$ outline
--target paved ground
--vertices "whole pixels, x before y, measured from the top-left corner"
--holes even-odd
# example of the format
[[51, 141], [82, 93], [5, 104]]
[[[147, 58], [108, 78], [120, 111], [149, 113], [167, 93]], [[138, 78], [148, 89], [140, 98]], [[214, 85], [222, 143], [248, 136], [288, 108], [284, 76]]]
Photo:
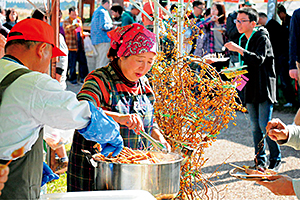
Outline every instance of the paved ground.
[[[247, 165], [253, 165], [254, 154], [253, 141], [250, 129], [250, 122], [247, 114], [239, 113], [238, 114], [236, 121], [237, 126], [229, 125], [229, 128], [223, 131], [218, 137], [217, 141], [206, 151], [205, 156], [209, 158], [209, 160], [203, 169], [203, 172], [209, 175], [231, 155], [227, 162], [231, 162], [240, 166]], [[229, 164], [224, 164], [218, 169], [219, 173], [219, 178], [212, 179], [217, 189], [222, 190], [225, 186], [227, 189], [221, 192], [220, 195], [224, 199], [232, 200], [235, 199], [251, 200], [282, 199], [298, 199], [295, 197], [276, 196], [264, 187], [258, 185], [254, 182], [241, 180], [231, 177], [228, 172], [232, 168]], [[283, 164], [279, 172], [282, 174], [288, 175], [294, 178], [300, 178], [300, 151], [297, 151], [289, 147], [282, 147]], [[292, 123], [295, 112], [274, 111], [273, 117], [277, 117], [286, 123]]]

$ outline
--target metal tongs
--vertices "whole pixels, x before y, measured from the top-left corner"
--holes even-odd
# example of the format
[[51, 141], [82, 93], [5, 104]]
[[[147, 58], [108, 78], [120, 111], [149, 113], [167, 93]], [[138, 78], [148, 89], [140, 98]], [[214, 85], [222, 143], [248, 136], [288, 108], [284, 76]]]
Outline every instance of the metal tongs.
[[147, 133], [143, 131], [139, 131], [139, 133], [149, 141], [151, 142], [154, 147], [158, 150], [163, 152], [164, 153], [170, 153], [166, 147], [164, 147], [166, 146], [162, 144], [156, 140], [148, 134]]

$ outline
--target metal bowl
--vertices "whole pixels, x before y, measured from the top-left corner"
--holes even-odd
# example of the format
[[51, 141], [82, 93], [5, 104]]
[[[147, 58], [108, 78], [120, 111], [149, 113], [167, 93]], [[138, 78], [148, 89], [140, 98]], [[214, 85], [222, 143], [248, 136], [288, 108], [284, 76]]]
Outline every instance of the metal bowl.
[[101, 161], [95, 161], [95, 190], [145, 190], [150, 192], [154, 196], [159, 199], [165, 197], [174, 198], [178, 194], [180, 186], [180, 170], [181, 162], [183, 159], [180, 155], [172, 153], [165, 154], [160, 152], [154, 152], [158, 158], [164, 159], [161, 163], [153, 164], [130, 164], [112, 163]]

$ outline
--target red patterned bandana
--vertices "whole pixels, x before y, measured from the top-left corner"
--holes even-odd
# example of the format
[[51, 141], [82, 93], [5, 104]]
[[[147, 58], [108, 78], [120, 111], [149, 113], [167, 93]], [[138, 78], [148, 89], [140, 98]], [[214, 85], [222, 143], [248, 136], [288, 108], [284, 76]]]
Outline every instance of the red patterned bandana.
[[129, 25], [112, 30], [107, 33], [108, 36], [111, 40], [111, 47], [114, 49], [119, 49], [117, 53], [118, 58], [119, 57], [124, 57], [150, 52], [156, 53], [155, 36], [155, 34], [148, 30], [143, 26], [139, 24], [136, 23]]

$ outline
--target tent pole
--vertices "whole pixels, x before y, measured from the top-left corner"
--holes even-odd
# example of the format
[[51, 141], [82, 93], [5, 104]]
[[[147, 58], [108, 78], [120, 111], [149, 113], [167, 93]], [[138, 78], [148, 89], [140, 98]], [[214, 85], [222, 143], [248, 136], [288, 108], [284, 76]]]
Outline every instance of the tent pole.
[[267, 7], [267, 13], [268, 19], [272, 19], [276, 20], [277, 4], [277, 0], [268, 0]]
[[177, 55], [181, 56], [182, 55], [183, 47], [183, 35], [184, 37], [183, 30], [184, 18], [183, 14], [185, 13], [184, 8], [184, 0], [178, 0], [178, 10], [177, 21], [178, 25], [177, 34], [177, 47], [179, 54]]

